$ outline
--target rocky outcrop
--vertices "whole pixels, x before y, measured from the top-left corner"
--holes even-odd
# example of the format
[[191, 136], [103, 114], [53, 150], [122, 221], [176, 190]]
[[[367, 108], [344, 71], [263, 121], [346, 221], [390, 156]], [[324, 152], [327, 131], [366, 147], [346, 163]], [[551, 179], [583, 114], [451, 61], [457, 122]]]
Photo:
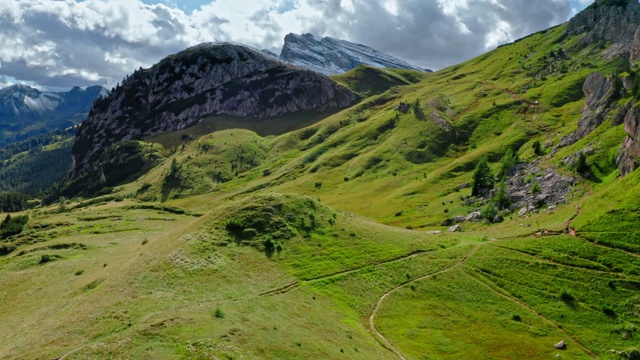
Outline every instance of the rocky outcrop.
[[640, 61], [640, 27], [639, 27], [635, 35], [633, 44], [631, 48], [630, 55], [630, 61], [632, 65], [635, 64]]
[[100, 156], [110, 145], [124, 140], [139, 139], [149, 134], [173, 131], [185, 128], [203, 118], [221, 115], [260, 120], [275, 118], [282, 115], [300, 112], [320, 114], [339, 110], [350, 106], [359, 101], [359, 97], [349, 90], [321, 74], [291, 66], [281, 61], [243, 46], [228, 44], [207, 44], [196, 46], [166, 58], [149, 69], [138, 69], [107, 97], [99, 100], [78, 132], [73, 148], [74, 166], [69, 179], [76, 178], [93, 166]]
[[[624, 129], [627, 135], [623, 142], [617, 155], [616, 160], [621, 176], [624, 176], [637, 169], [640, 164], [640, 130], [639, 126], [640, 122], [640, 104], [636, 104], [632, 99], [624, 106], [620, 110], [613, 119], [613, 125], [618, 125], [624, 121]], [[631, 67], [636, 66], [640, 59], [640, 27], [635, 35], [635, 39], [631, 50], [630, 59]], [[633, 86], [633, 80], [629, 80], [632, 88]]]
[[526, 165], [518, 165], [513, 169], [516, 175], [506, 180], [507, 192], [513, 203], [511, 209], [515, 211], [519, 210], [518, 215], [522, 216], [527, 213], [540, 208], [565, 203], [569, 194], [573, 189], [576, 183], [576, 179], [558, 174], [557, 172], [551, 169], [541, 170], [536, 163]]
[[378, 51], [367, 46], [333, 38], [327, 37], [318, 40], [311, 34], [300, 35], [291, 33], [285, 36], [285, 42], [280, 57], [284, 61], [327, 75], [341, 74], [353, 69], [360, 65], [367, 65], [380, 68], [398, 68], [422, 71], [430, 71], [412, 65], [404, 61]]
[[586, 97], [585, 104], [583, 108], [583, 113], [578, 124], [578, 129], [569, 135], [561, 139], [559, 147], [564, 147], [573, 144], [586, 136], [596, 129], [606, 118], [610, 110], [608, 106], [617, 89], [615, 87], [613, 81], [600, 73], [596, 72], [589, 75], [586, 80], [582, 89]]
[[623, 53], [628, 53], [631, 49], [636, 31], [640, 23], [640, 5], [637, 0], [596, 0], [595, 2], [570, 20], [567, 27], [567, 33], [571, 35], [582, 35], [582, 40], [583, 44], [588, 45], [601, 41], [608, 42], [610, 46], [608, 53], [613, 56], [619, 55]]
[[624, 128], [627, 135], [623, 142], [616, 159], [616, 162], [622, 176], [626, 175], [638, 168], [640, 156], [640, 105], [635, 105], [626, 115], [624, 122]]

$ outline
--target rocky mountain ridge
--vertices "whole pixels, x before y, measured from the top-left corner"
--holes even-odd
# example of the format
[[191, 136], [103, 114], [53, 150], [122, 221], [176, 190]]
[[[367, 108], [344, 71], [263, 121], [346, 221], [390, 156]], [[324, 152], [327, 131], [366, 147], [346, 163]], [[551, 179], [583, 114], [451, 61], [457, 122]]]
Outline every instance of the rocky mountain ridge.
[[[106, 89], [100, 86], [94, 86], [83, 89], [77, 86], [67, 92], [43, 92], [29, 86], [18, 84], [0, 90], [0, 129], [11, 133], [21, 138], [20, 134], [28, 127], [40, 123], [41, 133], [74, 125], [84, 120], [84, 116], [90, 109], [96, 97], [108, 95]], [[22, 134], [23, 138], [29, 134]]]
[[633, 39], [640, 21], [640, 5], [637, 0], [597, 0], [569, 21], [567, 31], [571, 35], [581, 35], [583, 44], [587, 45], [599, 41], [605, 41], [610, 43], [607, 53], [612, 57], [629, 52], [633, 43]]
[[431, 70], [423, 69], [364, 45], [358, 44], [343, 40], [327, 37], [318, 40], [310, 33], [300, 35], [291, 33], [285, 36], [285, 42], [279, 58], [290, 63], [327, 75], [334, 75], [344, 73], [361, 65], [367, 65], [382, 68], [396, 68], [430, 72]]
[[258, 121], [301, 112], [324, 113], [334, 112], [352, 105], [359, 101], [359, 96], [325, 76], [311, 71], [298, 68], [247, 47], [226, 43], [218, 44], [208, 43], [196, 46], [166, 58], [149, 69], [138, 69], [107, 97], [97, 102], [79, 131], [73, 149], [74, 167], [71, 173], [71, 180], [78, 177], [93, 167], [101, 165], [96, 163], [102, 153], [111, 145], [124, 140], [139, 139], [146, 135], [183, 129], [206, 117], [217, 116], [230, 116], [238, 118], [251, 118]]

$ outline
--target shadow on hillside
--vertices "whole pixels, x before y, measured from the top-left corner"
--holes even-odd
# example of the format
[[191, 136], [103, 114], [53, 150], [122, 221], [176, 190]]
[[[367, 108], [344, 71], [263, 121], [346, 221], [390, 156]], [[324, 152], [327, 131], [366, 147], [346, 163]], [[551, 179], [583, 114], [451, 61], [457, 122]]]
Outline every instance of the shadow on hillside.
[[167, 148], [178, 146], [183, 143], [186, 139], [196, 139], [202, 136], [218, 131], [234, 129], [244, 129], [252, 131], [263, 137], [272, 135], [277, 136], [313, 125], [338, 112], [338, 110], [319, 113], [310, 111], [306, 112], [299, 112], [274, 118], [262, 119], [249, 117], [243, 118], [228, 116], [214, 116], [202, 119], [187, 128], [180, 130], [151, 136], [143, 140], [158, 143]]

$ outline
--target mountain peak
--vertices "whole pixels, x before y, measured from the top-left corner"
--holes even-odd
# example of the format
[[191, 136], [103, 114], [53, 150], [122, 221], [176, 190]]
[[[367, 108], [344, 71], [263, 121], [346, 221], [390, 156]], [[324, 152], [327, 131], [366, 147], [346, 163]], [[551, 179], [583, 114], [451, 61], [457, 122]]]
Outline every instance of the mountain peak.
[[267, 122], [274, 123], [284, 116], [295, 115], [300, 119], [336, 112], [352, 105], [361, 99], [356, 94], [323, 75], [290, 65], [261, 51], [243, 45], [228, 43], [205, 43], [187, 49], [164, 59], [149, 69], [136, 71], [106, 97], [98, 100], [79, 131], [72, 151], [75, 161], [68, 189], [68, 194], [76, 194], [79, 189], [75, 186], [90, 177], [100, 175], [100, 166], [111, 160], [102, 156], [109, 147], [121, 141], [140, 139], [147, 135], [179, 130], [195, 124], [200, 120], [227, 117], [238, 119], [239, 124], [250, 122]]
[[290, 33], [284, 37], [285, 44], [280, 55], [281, 59], [302, 67], [307, 68], [326, 75], [334, 75], [344, 73], [355, 68], [360, 65], [367, 65], [382, 68], [397, 68], [426, 71], [420, 68], [367, 46], [329, 37], [318, 39], [312, 34], [308, 33], [301, 35]]

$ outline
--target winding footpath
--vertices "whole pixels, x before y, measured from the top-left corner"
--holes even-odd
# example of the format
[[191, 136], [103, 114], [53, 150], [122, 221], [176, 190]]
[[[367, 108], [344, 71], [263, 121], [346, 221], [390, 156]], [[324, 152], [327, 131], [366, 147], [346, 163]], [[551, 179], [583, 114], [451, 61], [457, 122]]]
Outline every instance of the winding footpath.
[[[375, 318], [382, 304], [387, 297], [393, 293], [415, 282], [427, 279], [450, 271], [458, 267], [462, 264], [478, 250], [483, 244], [479, 244], [457, 262], [453, 265], [443, 270], [411, 280], [399, 285], [383, 294], [378, 300], [374, 309], [369, 319], [369, 326], [371, 331], [376, 339], [380, 344], [394, 352], [397, 357], [402, 360], [407, 360], [404, 356], [389, 340], [376, 329], [375, 324]], [[497, 241], [495, 239], [489, 242]]]
[[434, 251], [417, 250], [407, 254], [394, 258], [373, 263], [354, 268], [320, 276], [299, 281], [297, 280], [283, 286], [260, 293], [259, 296], [265, 296], [285, 293], [297, 287], [302, 283], [308, 283], [318, 281], [337, 276], [349, 274], [368, 268], [401, 261], [420, 256], [433, 252]]
[[[399, 360], [406, 360], [406, 357], [393, 345], [391, 341], [382, 334], [375, 326], [375, 318], [379, 311], [384, 301], [393, 293], [413, 283], [433, 277], [453, 270], [459, 268], [462, 273], [476, 281], [497, 295], [516, 304], [552, 326], [562, 333], [566, 338], [575, 344], [582, 350], [591, 357], [595, 359], [600, 359], [597, 355], [583, 345], [574, 338], [560, 326], [550, 319], [547, 318], [518, 299], [507, 295], [481, 280], [465, 271], [462, 267], [465, 261], [476, 253], [483, 245], [492, 243], [501, 240], [493, 239], [487, 242], [479, 244], [457, 262], [453, 265], [443, 270], [411, 280], [399, 285], [383, 294], [379, 299], [369, 318], [369, 327], [377, 342], [394, 353]], [[581, 211], [578, 207], [579, 212], [566, 223], [568, 229], [571, 221], [580, 215]]]

